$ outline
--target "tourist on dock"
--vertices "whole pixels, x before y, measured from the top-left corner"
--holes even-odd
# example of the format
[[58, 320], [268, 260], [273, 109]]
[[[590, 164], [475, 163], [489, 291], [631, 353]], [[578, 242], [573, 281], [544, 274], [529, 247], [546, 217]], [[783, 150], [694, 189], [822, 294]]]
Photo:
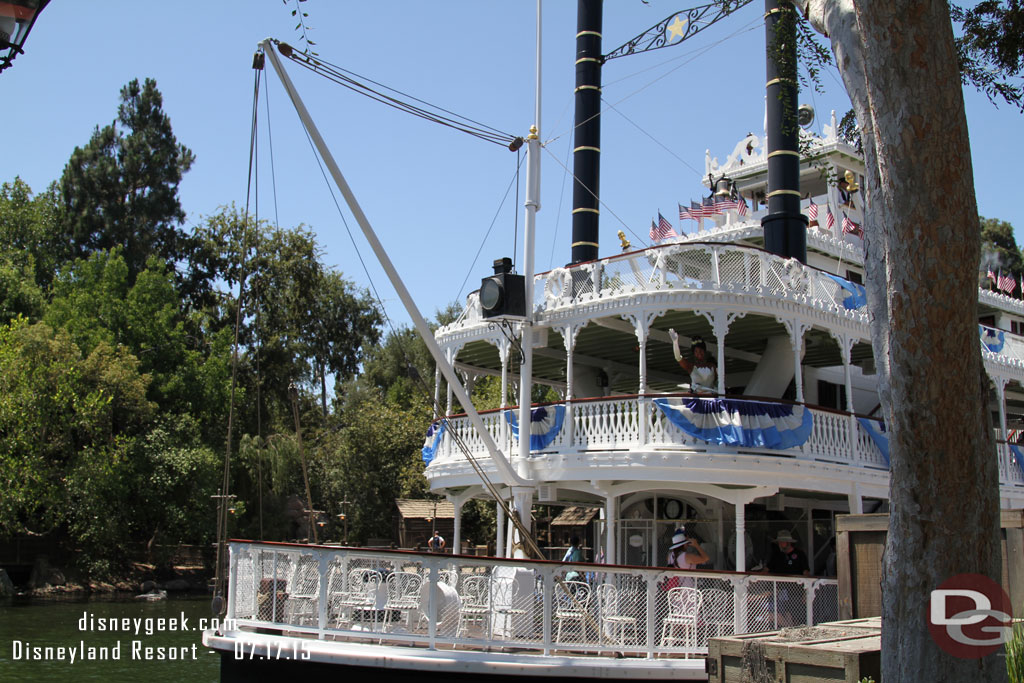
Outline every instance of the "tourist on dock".
[[440, 553], [444, 552], [444, 549], [446, 545], [444, 538], [440, 536], [439, 531], [435, 530], [433, 535], [428, 542], [428, 547], [431, 552]]
[[717, 390], [716, 380], [715, 359], [708, 353], [706, 344], [700, 336], [691, 337], [691, 353], [693, 357], [692, 361], [682, 356], [679, 346], [679, 335], [671, 327], [668, 332], [673, 344], [673, 351], [675, 359], [684, 370], [690, 374], [690, 383], [688, 388], [693, 392], [702, 393], [713, 393]]
[[774, 542], [775, 544], [768, 560], [767, 571], [771, 573], [784, 574], [801, 574], [806, 577], [811, 575], [807, 557], [805, 553], [796, 547], [794, 537], [787, 531], [783, 530], [779, 532]]

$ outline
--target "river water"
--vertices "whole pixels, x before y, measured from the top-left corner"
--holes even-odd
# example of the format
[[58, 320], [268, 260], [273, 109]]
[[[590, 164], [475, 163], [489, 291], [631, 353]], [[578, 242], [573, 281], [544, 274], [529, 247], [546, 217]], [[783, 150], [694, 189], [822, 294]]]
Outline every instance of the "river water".
[[198, 598], [175, 598], [153, 602], [134, 600], [60, 600], [0, 601], [0, 682], [72, 681], [78, 683], [97, 681], [143, 681], [147, 683], [167, 683], [187, 680], [199, 683], [212, 683], [219, 680], [219, 657], [201, 645], [202, 630], [210, 625], [210, 597]]

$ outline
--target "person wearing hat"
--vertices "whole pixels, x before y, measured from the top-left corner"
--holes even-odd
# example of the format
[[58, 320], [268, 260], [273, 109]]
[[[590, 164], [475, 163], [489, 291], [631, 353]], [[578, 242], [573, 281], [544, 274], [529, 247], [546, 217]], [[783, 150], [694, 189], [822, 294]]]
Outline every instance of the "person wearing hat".
[[669, 548], [667, 566], [682, 569], [695, 569], [700, 565], [709, 561], [709, 556], [696, 539], [687, 537], [684, 529], [677, 529], [673, 535], [671, 544]]
[[691, 340], [691, 353], [693, 357], [692, 361], [682, 356], [679, 346], [679, 336], [674, 329], [670, 328], [668, 333], [672, 341], [674, 358], [684, 370], [690, 374], [690, 383], [688, 388], [693, 392], [704, 393], [714, 393], [716, 389], [716, 374], [714, 358], [708, 353], [706, 344], [700, 336], [694, 336]]
[[795, 546], [795, 540], [789, 531], [781, 530], [774, 540], [774, 546], [768, 561], [767, 568], [768, 573], [785, 574], [801, 574], [805, 576], [811, 576], [807, 555]]

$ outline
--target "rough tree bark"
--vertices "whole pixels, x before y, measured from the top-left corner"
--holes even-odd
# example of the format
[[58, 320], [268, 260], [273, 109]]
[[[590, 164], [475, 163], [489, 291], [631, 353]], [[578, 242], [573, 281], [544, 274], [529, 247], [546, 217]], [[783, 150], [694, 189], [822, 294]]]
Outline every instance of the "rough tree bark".
[[1005, 659], [997, 653], [977, 660], [955, 658], [941, 651], [927, 630], [930, 592], [946, 579], [960, 573], [979, 573], [1000, 581], [998, 472], [988, 400], [988, 381], [983, 372], [975, 317], [980, 243], [967, 125], [948, 4], [943, 0], [801, 0], [800, 5], [816, 29], [828, 36], [862, 130], [867, 172], [864, 216], [867, 285], [872, 337], [891, 454], [890, 526], [883, 564], [882, 676], [884, 681], [1006, 681]]

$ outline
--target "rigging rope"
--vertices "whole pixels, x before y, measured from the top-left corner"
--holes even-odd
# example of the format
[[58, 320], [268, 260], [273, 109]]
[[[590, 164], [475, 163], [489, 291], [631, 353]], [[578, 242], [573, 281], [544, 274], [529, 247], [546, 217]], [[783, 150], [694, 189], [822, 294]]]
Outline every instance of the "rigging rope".
[[[513, 514], [511, 507], [502, 497], [500, 493], [481, 466], [469, 447], [455, 429], [449, 429], [450, 425], [447, 416], [441, 418], [450, 436], [478, 476], [489, 494], [504, 511], [508, 519], [519, 533], [520, 541], [537, 559], [544, 559], [543, 553], [517, 515]], [[355, 252], [370, 285], [371, 290], [386, 324], [391, 330], [394, 340], [408, 368], [413, 366], [409, 354], [393, 322], [386, 312], [382, 300], [371, 276], [342, 209], [334, 193], [334, 187], [328, 177], [319, 154], [308, 132], [303, 125], [303, 130], [345, 229]], [[427, 404], [432, 406], [437, 413], [444, 415], [446, 411], [433, 397], [433, 393], [427, 386], [420, 373], [409, 373], [415, 384], [427, 398]]]
[[[222, 614], [227, 605], [223, 602], [227, 580], [226, 571], [226, 543], [228, 504], [230, 485], [230, 465], [233, 442], [233, 427], [235, 400], [237, 385], [239, 339], [245, 290], [246, 276], [245, 256], [248, 252], [249, 220], [249, 208], [253, 185], [253, 169], [256, 158], [256, 139], [260, 76], [257, 69], [254, 79], [246, 203], [243, 219], [243, 237], [241, 265], [239, 279], [239, 292], [237, 300], [232, 355], [231, 383], [226, 444], [222, 484], [218, 498], [216, 570], [214, 593], [214, 611]], [[259, 61], [262, 63], [262, 54]]]
[[[335, 83], [383, 104], [404, 112], [476, 137], [482, 140], [508, 147], [517, 137], [420, 99], [403, 92], [327, 62], [308, 53], [297, 52], [291, 47], [279, 41], [274, 41], [281, 55], [302, 67]], [[388, 90], [405, 99], [388, 95], [376, 89], [369, 84]], [[425, 106], [419, 106], [412, 102], [417, 102]]]

